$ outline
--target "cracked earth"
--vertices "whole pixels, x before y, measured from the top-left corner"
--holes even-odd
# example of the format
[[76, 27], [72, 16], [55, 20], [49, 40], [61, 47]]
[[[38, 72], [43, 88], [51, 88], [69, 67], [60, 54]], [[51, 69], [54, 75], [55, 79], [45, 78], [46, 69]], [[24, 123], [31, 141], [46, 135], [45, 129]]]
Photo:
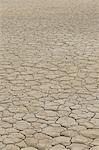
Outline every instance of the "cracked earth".
[[97, 0], [41, 0], [0, 0], [0, 75], [0, 150], [99, 150], [99, 1]]

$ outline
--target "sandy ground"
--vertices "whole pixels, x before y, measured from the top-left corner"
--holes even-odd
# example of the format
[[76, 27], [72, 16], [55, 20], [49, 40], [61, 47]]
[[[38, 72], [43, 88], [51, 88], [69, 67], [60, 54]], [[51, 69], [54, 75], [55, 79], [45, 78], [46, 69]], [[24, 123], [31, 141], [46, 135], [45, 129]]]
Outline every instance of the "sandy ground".
[[99, 150], [99, 1], [97, 0], [22, 0], [0, 0], [0, 150]]

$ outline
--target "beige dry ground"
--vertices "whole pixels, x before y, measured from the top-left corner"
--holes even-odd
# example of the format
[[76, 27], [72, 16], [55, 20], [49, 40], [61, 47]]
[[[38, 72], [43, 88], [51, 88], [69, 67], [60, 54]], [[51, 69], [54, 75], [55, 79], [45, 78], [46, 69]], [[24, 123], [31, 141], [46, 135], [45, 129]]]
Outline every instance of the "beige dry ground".
[[99, 0], [0, 0], [0, 150], [99, 150]]

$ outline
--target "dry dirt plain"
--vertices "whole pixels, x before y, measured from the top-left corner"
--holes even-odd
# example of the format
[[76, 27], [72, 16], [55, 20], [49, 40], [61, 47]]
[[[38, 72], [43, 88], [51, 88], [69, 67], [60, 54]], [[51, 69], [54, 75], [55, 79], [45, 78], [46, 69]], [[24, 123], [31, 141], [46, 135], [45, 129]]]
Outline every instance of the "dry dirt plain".
[[97, 0], [0, 0], [0, 150], [99, 150], [99, 1]]

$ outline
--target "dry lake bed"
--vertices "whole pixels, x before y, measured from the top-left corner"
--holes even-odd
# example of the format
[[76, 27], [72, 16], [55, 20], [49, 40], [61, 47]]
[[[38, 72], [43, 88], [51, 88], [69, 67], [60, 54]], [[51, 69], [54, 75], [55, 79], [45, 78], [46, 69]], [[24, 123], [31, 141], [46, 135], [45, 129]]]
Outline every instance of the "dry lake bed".
[[99, 1], [97, 0], [0, 0], [0, 150], [99, 150]]

